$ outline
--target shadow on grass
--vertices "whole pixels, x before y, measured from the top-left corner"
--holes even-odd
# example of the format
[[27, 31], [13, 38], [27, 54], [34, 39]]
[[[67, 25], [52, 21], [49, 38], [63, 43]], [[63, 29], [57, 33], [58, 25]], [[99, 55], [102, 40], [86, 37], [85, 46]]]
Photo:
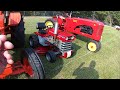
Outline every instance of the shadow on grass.
[[81, 65], [74, 71], [73, 75], [77, 76], [76, 79], [99, 79], [99, 75], [98, 72], [94, 69], [96, 64], [96, 62], [95, 61], [91, 61], [89, 67], [82, 67], [85, 63], [86, 62], [81, 63]]
[[40, 55], [40, 57], [44, 66], [44, 68], [46, 73], [45, 76], [46, 74], [46, 79], [52, 79], [53, 78], [62, 70], [63, 66], [64, 63], [62, 58], [57, 57], [56, 61], [53, 63], [48, 62], [45, 57], [46, 56], [41, 55], [43, 56]]
[[90, 39], [86, 37], [78, 35], [76, 35], [76, 38], [85, 42], [89, 42]]

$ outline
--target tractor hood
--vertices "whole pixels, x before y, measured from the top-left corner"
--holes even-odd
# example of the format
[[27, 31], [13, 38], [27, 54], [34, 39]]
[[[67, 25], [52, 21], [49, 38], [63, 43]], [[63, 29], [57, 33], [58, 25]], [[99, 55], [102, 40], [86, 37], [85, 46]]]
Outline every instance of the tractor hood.
[[104, 23], [99, 21], [90, 19], [82, 18], [78, 18], [72, 17], [74, 18], [70, 18], [74, 21], [72, 22], [81, 22], [83, 24], [93, 23], [96, 24], [103, 26], [104, 26]]
[[75, 39], [75, 35], [72, 34], [65, 31], [58, 33], [57, 39], [58, 38], [60, 40], [65, 41], [69, 41], [67, 42], [72, 41]]
[[[58, 38], [59, 40], [69, 42], [74, 40], [75, 39], [75, 35], [67, 32], [66, 31], [58, 30], [57, 36], [57, 40]], [[54, 29], [49, 29], [48, 34], [52, 36], [54, 36]]]
[[105, 26], [104, 25], [104, 23], [97, 20], [87, 19], [80, 18], [80, 20], [83, 20], [88, 22], [95, 23], [101, 25]]

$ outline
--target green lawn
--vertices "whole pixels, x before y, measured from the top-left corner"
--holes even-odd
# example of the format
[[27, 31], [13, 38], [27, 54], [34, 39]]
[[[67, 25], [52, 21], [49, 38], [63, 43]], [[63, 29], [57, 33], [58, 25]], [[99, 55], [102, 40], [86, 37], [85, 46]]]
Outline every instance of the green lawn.
[[[51, 79], [120, 79], [120, 31], [118, 31], [111, 27], [107, 26], [105, 26], [101, 43], [102, 43], [102, 47], [100, 51], [96, 53], [89, 52], [86, 48], [86, 38], [78, 36], [77, 37], [75, 41], [73, 43], [73, 47], [75, 48], [76, 52], [71, 58], [67, 59], [61, 59], [59, 57], [55, 63], [48, 63], [44, 56], [40, 56], [41, 59], [44, 65], [44, 66], [46, 73], [46, 78]], [[36, 23], [45, 21], [45, 18], [37, 17], [25, 17], [25, 21], [26, 35], [26, 47], [29, 47], [28, 42], [28, 38], [33, 32], [37, 31], [36, 27]], [[16, 50], [11, 51], [11, 55], [12, 53], [15, 61], [16, 60], [20, 58], [19, 55], [20, 51], [18, 49]], [[12, 77], [12, 79], [16, 78], [17, 79], [25, 79], [27, 78], [25, 74], [23, 72], [23, 74], [15, 76], [11, 76], [7, 78], [11, 79]]]

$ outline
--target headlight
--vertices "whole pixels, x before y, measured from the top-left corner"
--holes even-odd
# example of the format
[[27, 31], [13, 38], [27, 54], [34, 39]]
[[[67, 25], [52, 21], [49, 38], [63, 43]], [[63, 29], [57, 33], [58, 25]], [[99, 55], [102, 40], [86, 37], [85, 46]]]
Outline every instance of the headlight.
[[71, 39], [74, 39], [74, 36], [72, 36]]
[[68, 40], [68, 37], [65, 39]]

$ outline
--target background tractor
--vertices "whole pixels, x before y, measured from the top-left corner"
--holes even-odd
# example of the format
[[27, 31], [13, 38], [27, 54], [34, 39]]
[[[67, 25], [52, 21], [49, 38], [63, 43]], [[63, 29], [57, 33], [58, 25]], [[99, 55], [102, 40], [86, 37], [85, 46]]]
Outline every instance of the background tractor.
[[46, 24], [47, 28], [51, 28], [54, 27], [56, 20], [58, 23], [59, 29], [65, 31], [72, 33], [76, 35], [78, 35], [86, 37], [90, 39], [89, 43], [88, 41], [87, 44], [87, 49], [90, 51], [95, 52], [99, 51], [101, 47], [101, 43], [100, 41], [101, 39], [104, 26], [104, 24], [102, 22], [94, 20], [83, 18], [71, 17], [71, 13], [68, 17], [68, 14], [64, 14], [64, 16], [58, 15], [55, 16], [51, 18], [46, 20], [45, 22], [45, 26]]
[[65, 31], [59, 29], [58, 26], [58, 22], [55, 22], [55, 27], [53, 28], [46, 28], [45, 23], [37, 23], [37, 29], [39, 29], [39, 31], [37, 32], [33, 32], [36, 34], [31, 35], [29, 38], [29, 43], [31, 47], [35, 49], [37, 53], [41, 54], [45, 54], [46, 55], [46, 59], [50, 62], [52, 63], [56, 61], [56, 57], [69, 58], [72, 54], [73, 53], [72, 46], [72, 41], [75, 40], [75, 35], [72, 34]]

